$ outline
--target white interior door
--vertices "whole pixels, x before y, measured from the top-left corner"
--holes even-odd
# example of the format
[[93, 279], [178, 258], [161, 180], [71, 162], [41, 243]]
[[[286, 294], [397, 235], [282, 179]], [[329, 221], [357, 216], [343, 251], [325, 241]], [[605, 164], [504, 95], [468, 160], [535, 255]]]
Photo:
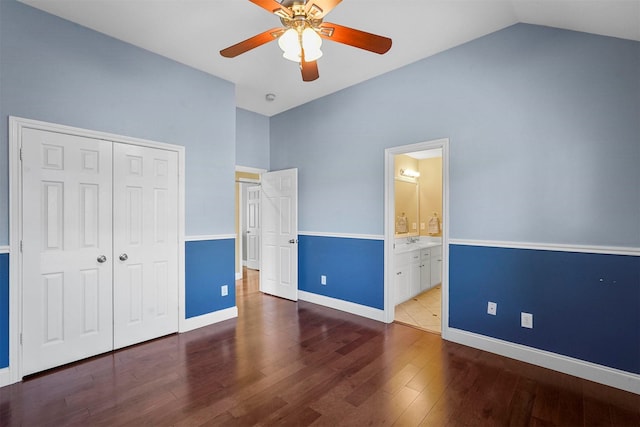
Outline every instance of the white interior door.
[[26, 375], [111, 350], [112, 346], [112, 155], [111, 142], [25, 128], [22, 134], [22, 205], [23, 219], [22, 240], [23, 244], [22, 263], [23, 374]]
[[176, 152], [119, 143], [114, 143], [113, 153], [114, 187], [114, 234], [113, 238], [114, 252], [114, 348], [119, 348], [178, 331], [178, 161]]
[[262, 233], [260, 287], [262, 292], [297, 301], [298, 297], [298, 243], [297, 214], [297, 168], [264, 173], [261, 177], [262, 188], [261, 195], [261, 229]]
[[256, 270], [260, 268], [260, 236], [261, 232], [260, 225], [260, 194], [261, 190], [260, 186], [254, 186], [247, 188], [247, 233], [246, 237], [247, 245], [247, 255], [246, 264], [247, 268]]

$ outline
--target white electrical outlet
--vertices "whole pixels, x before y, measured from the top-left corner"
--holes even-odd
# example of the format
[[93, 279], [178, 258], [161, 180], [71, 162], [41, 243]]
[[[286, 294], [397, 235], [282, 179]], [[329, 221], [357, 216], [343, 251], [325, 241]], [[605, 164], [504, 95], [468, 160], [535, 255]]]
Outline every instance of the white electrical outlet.
[[321, 285], [324, 285], [328, 284], [326, 282], [326, 277], [325, 275], [321, 275]]
[[228, 294], [228, 286], [226, 285], [222, 285], [221, 288], [221, 296], [227, 296]]
[[488, 302], [487, 313], [495, 316], [497, 313], [497, 303], [493, 302]]
[[533, 327], [533, 315], [530, 313], [521, 312], [521, 326], [524, 328], [528, 328], [532, 329]]

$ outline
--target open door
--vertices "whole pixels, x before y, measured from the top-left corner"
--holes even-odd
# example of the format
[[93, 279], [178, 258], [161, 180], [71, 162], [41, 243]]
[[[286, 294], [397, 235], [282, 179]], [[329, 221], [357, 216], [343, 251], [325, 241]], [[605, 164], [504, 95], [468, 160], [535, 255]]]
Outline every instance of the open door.
[[261, 201], [261, 251], [260, 288], [262, 292], [295, 301], [298, 299], [298, 251], [297, 206], [297, 168], [278, 171], [263, 173], [261, 179], [262, 184]]

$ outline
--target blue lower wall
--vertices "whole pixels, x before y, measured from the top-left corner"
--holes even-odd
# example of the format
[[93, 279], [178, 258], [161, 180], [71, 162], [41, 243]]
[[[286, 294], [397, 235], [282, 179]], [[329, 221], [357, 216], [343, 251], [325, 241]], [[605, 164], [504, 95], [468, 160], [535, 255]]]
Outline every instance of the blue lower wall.
[[5, 253], [0, 255], [0, 369], [5, 368], [9, 366], [9, 255]]
[[[449, 323], [451, 327], [564, 355], [633, 373], [640, 374], [640, 257], [457, 245], [450, 245], [449, 302]], [[384, 270], [383, 241], [376, 240], [307, 236], [299, 236], [299, 289], [383, 310], [383, 284]], [[188, 318], [235, 306], [234, 239], [185, 242], [186, 314]], [[0, 369], [8, 366], [9, 301], [9, 254], [0, 254]], [[523, 310], [534, 314], [534, 329], [520, 328], [520, 314]], [[498, 316], [486, 315], [487, 301], [498, 303]], [[219, 292], [222, 284], [229, 284], [229, 295], [223, 298]], [[320, 285], [321, 274], [327, 275], [327, 286]]]
[[[449, 326], [456, 328], [568, 356], [633, 373], [640, 373], [640, 257], [631, 256], [456, 245], [450, 245], [449, 302]], [[534, 329], [525, 329], [520, 326], [520, 312], [533, 313]], [[487, 301], [497, 302], [497, 316], [487, 315]]]
[[[299, 238], [299, 290], [347, 301], [379, 309], [384, 309], [384, 240], [378, 240], [330, 237], [306, 236], [302, 235]], [[320, 275], [327, 275], [327, 285], [320, 285]]]
[[[235, 305], [235, 239], [223, 239], [219, 240], [191, 241], [185, 242], [185, 317], [189, 318], [236, 306]], [[221, 285], [228, 285], [229, 292], [227, 296], [221, 296]]]

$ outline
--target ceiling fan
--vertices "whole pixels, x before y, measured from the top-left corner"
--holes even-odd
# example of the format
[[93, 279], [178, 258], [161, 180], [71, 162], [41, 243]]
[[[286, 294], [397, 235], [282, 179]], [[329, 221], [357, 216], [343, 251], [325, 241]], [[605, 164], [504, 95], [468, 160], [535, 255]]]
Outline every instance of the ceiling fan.
[[219, 52], [224, 57], [232, 58], [264, 44], [277, 39], [282, 50], [285, 58], [299, 63], [303, 81], [313, 81], [319, 77], [317, 60], [322, 54], [320, 48], [323, 39], [330, 40], [380, 54], [385, 54], [390, 48], [393, 41], [389, 38], [323, 21], [324, 16], [343, 0], [282, 0], [282, 4], [274, 0], [249, 0], [253, 3], [278, 16], [283, 26], [271, 29], [224, 49]]

